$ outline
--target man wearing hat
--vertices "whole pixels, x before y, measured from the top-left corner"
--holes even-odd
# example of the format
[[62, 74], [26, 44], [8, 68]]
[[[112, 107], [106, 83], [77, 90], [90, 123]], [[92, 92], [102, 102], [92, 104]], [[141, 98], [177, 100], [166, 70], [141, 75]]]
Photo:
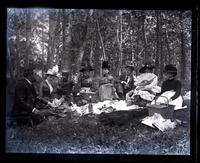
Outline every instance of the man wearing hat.
[[116, 85], [117, 93], [120, 99], [125, 99], [126, 95], [126, 93], [127, 93], [133, 89], [134, 89], [134, 75], [133, 73], [134, 69], [134, 65], [131, 63], [127, 63], [125, 69], [125, 73], [120, 75], [119, 80], [117, 82], [117, 87]]
[[146, 62], [141, 68], [139, 71], [141, 74], [136, 78], [135, 79], [134, 86], [135, 84], [136, 88], [128, 93], [127, 92], [126, 99], [130, 104], [132, 100], [132, 103], [137, 105], [146, 106], [147, 103], [151, 102], [155, 98], [155, 94], [160, 92], [160, 87], [157, 86], [158, 80], [158, 76], [153, 73], [153, 69], [156, 67], [150, 62]]
[[94, 71], [94, 70], [91, 65], [89, 65], [87, 66], [82, 68], [80, 71], [82, 74], [80, 78], [80, 81], [81, 87], [86, 87], [91, 88], [92, 87], [92, 83], [93, 79], [91, 76], [91, 72]]
[[102, 68], [103, 76], [100, 80], [99, 83], [100, 87], [99, 85], [99, 95], [100, 101], [108, 100], [112, 100], [117, 99], [119, 98], [116, 92], [116, 90], [114, 86], [114, 79], [112, 75], [111, 76], [109, 72], [110, 66], [108, 63], [108, 61], [104, 61], [102, 64]]
[[40, 121], [41, 123], [42, 118], [40, 115], [40, 110], [37, 109], [39, 109], [37, 104], [42, 103], [46, 105], [49, 104], [50, 106], [50, 103], [42, 98], [39, 98], [37, 95], [34, 85], [35, 79], [35, 75], [33, 69], [34, 68], [28, 68], [24, 70], [24, 78], [18, 81], [15, 88], [15, 95], [14, 104], [12, 112], [12, 114], [18, 124], [29, 124], [27, 123], [38, 124]]
[[94, 78], [92, 73], [94, 70], [92, 66], [90, 65], [89, 65], [82, 67], [80, 70], [80, 77], [79, 74], [76, 74], [76, 78], [78, 78], [78, 82], [76, 81], [77, 79], [74, 80], [76, 84], [75, 85], [73, 92], [74, 100], [75, 104], [76, 102], [79, 106], [87, 104], [89, 101], [90, 92], [92, 94], [91, 96], [93, 96], [94, 93], [95, 95], [96, 88], [95, 90], [94, 83]]
[[[163, 83], [161, 87], [161, 93], [160, 93], [156, 102], [160, 103], [165, 103], [168, 101], [164, 101], [167, 99], [160, 97], [160, 96], [164, 96], [168, 98], [170, 104], [175, 106], [174, 110], [181, 109], [182, 107], [183, 99], [181, 95], [181, 83], [180, 81], [176, 79], [177, 73], [177, 69], [174, 65], [170, 64], [169, 64], [167, 65], [166, 65], [163, 72], [164, 72], [165, 81]], [[155, 102], [154, 100], [152, 103], [153, 105]]]

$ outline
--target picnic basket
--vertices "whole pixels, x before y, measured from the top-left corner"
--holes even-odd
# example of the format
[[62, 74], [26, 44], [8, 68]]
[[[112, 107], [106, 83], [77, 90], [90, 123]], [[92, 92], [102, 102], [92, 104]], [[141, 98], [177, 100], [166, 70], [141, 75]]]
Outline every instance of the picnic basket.
[[158, 97], [163, 97], [167, 99], [167, 103], [157, 103], [157, 100], [158, 98], [155, 99], [155, 104], [148, 105], [148, 110], [149, 116], [153, 116], [155, 112], [156, 113], [159, 113], [163, 118], [167, 119], [171, 119], [173, 118], [174, 110], [174, 105], [170, 105], [169, 102], [168, 98], [164, 96], [160, 96]]

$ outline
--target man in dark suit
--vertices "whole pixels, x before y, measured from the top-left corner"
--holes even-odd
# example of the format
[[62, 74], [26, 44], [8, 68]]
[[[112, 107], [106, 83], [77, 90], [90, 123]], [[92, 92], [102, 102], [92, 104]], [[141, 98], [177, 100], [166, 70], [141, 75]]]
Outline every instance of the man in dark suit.
[[46, 105], [48, 104], [50, 105], [52, 104], [43, 99], [38, 97], [34, 86], [33, 84], [36, 80], [35, 81], [35, 76], [34, 72], [32, 68], [29, 68], [24, 70], [24, 78], [18, 81], [15, 88], [15, 95], [14, 104], [12, 112], [12, 114], [18, 124], [30, 124], [32, 125], [40, 123], [42, 119], [42, 116], [40, 115], [40, 111], [37, 104], [42, 103]]
[[119, 80], [117, 82], [117, 92], [119, 97], [124, 100], [126, 96], [126, 92], [127, 94], [130, 90], [134, 89], [135, 85], [134, 87], [134, 78], [133, 73], [134, 69], [134, 65], [129, 63], [130, 64], [127, 64], [125, 68], [127, 68], [124, 70], [126, 70], [124, 74], [120, 75]]

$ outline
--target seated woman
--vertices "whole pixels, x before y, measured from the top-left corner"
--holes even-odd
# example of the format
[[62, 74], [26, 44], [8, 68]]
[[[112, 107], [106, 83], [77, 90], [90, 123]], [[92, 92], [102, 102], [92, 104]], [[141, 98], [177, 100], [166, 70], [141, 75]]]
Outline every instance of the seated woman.
[[[167, 103], [166, 98], [161, 97], [164, 96], [168, 98], [169, 102], [169, 104], [173, 105], [176, 107], [173, 109], [177, 110], [181, 108], [182, 108], [183, 100], [182, 96], [181, 95], [181, 83], [180, 81], [176, 79], [177, 73], [177, 68], [171, 64], [167, 65], [166, 65], [164, 69], [164, 74], [166, 79], [163, 83], [161, 88], [161, 92], [158, 97], [156, 101], [156, 103]], [[151, 104], [155, 104], [155, 100], [151, 102], [153, 103]]]
[[113, 76], [109, 74], [109, 71], [110, 67], [108, 63], [108, 61], [104, 61], [102, 65], [103, 76], [104, 77], [100, 78], [99, 83], [99, 95], [100, 101], [109, 100], [119, 99], [118, 98], [118, 94], [117, 96], [116, 89], [114, 87], [114, 80]]
[[[44, 98], [49, 101], [53, 101], [53, 99], [58, 98], [60, 98], [57, 93], [58, 80], [59, 82], [58, 78], [54, 72], [50, 69], [49, 69], [46, 74], [46, 79], [43, 81], [42, 82], [40, 85], [40, 89], [39, 93], [40, 97]], [[62, 100], [64, 100], [63, 97]]]
[[145, 63], [139, 71], [141, 74], [137, 77], [135, 79], [134, 86], [135, 84], [136, 88], [127, 93], [126, 98], [128, 105], [132, 105], [133, 104], [141, 106], [146, 106], [146, 104], [152, 101], [155, 97], [156, 93], [159, 93], [160, 91], [160, 87], [157, 86], [158, 81], [158, 77], [153, 73], [153, 70], [155, 67], [152, 63], [148, 62], [146, 63]]

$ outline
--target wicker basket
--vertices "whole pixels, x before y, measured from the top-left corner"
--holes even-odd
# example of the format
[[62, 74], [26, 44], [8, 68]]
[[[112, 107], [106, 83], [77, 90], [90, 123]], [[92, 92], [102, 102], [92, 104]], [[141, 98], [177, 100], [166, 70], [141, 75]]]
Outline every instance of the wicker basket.
[[174, 110], [174, 105], [169, 105], [169, 101], [167, 97], [163, 96], [159, 96], [159, 97], [163, 97], [167, 99], [167, 104], [157, 104], [156, 101], [158, 99], [155, 99], [155, 104], [151, 105], [148, 106], [148, 110], [149, 116], [151, 116], [155, 113], [159, 113], [163, 118], [167, 119], [171, 119], [173, 118]]

